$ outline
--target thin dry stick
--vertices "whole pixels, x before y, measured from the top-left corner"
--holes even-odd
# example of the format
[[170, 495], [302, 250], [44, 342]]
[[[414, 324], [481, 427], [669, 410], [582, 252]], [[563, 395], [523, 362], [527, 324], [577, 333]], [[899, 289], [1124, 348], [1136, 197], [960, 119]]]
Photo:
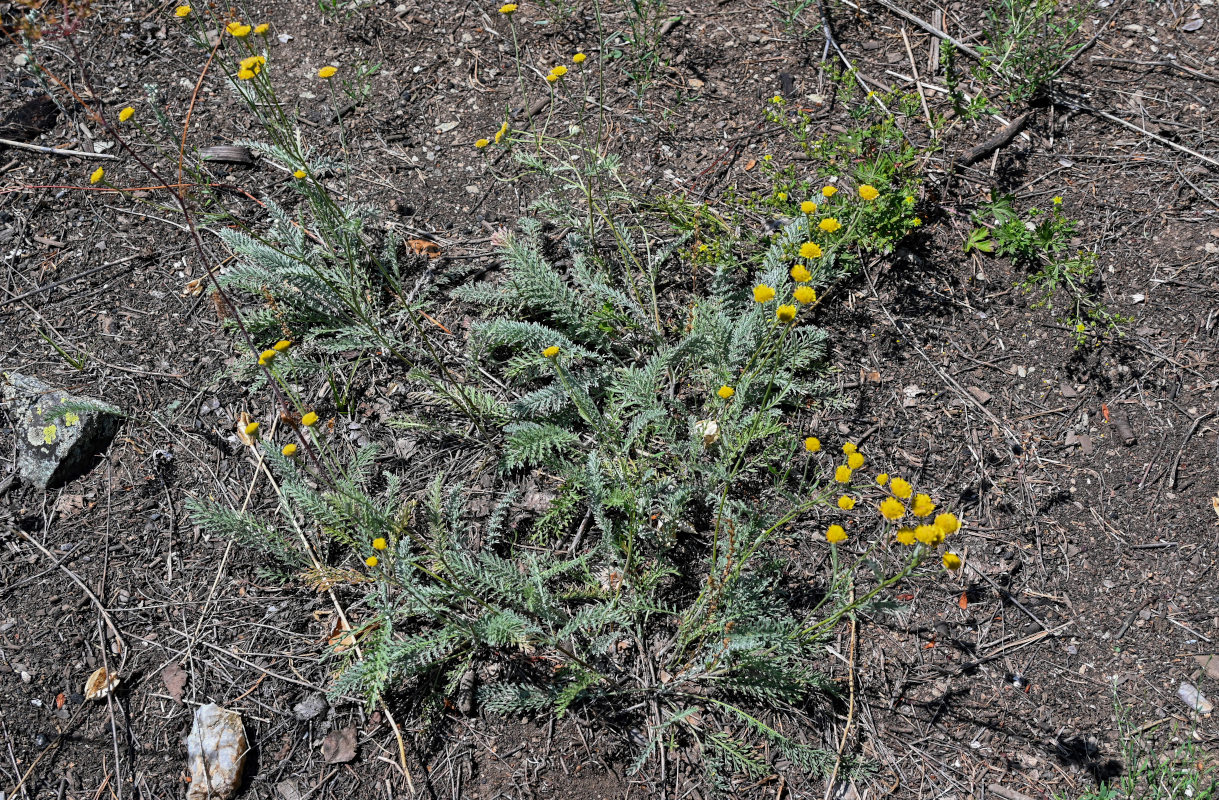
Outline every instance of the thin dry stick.
[[118, 156], [111, 154], [64, 149], [29, 144], [0, 138], [0, 145], [46, 154], [75, 157], [113, 160], [117, 160]]
[[39, 542], [19, 528], [15, 530], [19, 536], [39, 549], [52, 563], [57, 565], [64, 572], [77, 584], [96, 607], [113, 635], [120, 648], [121, 656], [119, 671], [120, 673], [127, 657], [127, 648], [125, 642], [104, 606], [91, 589], [74, 573], [60, 562]]
[[909, 58], [916, 88], [920, 97], [921, 103], [930, 132], [933, 139], [937, 136], [934, 128], [917, 66], [907, 34], [904, 25], [901, 29], [901, 34], [905, 48]]
[[[189, 658], [195, 643], [198, 639], [208, 609], [213, 599], [234, 543], [232, 539], [230, 539], [222, 556], [222, 560], [200, 613], [195, 630], [187, 644], [183, 659]], [[247, 508], [259, 476], [259, 468], [263, 466], [264, 452], [251, 444], [251, 449], [257, 453], [257, 461], [255, 465], [255, 471], [240, 509], [243, 513]], [[276, 417], [269, 435], [273, 440], [279, 421], [279, 417]]]
[[1218, 161], [1149, 131], [1136, 124], [1127, 121], [1107, 112], [1086, 105], [1063, 95], [1054, 95], [1053, 101], [1070, 109], [1088, 113], [1144, 135], [1158, 142], [1178, 151], [1192, 156], [1214, 167], [1219, 167]]
[[[851, 623], [851, 632], [848, 671], [849, 689], [849, 703], [847, 720], [837, 750], [835, 763], [827, 784], [825, 800], [830, 800], [840, 768], [843, 754], [852, 724], [855, 710], [855, 667], [858, 631], [858, 619], [852, 614]], [[850, 604], [855, 604], [855, 588], [853, 580], [850, 589]]]
[[957, 40], [924, 20], [905, 10], [885, 0], [876, 0], [879, 4], [916, 25], [931, 34], [954, 45], [958, 49], [979, 61], [984, 60], [979, 53], [964, 43]]

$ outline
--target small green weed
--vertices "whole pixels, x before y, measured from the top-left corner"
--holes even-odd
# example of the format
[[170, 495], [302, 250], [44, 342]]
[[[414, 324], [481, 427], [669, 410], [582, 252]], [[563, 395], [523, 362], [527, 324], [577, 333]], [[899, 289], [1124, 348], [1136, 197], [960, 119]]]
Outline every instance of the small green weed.
[[[1118, 776], [1079, 796], [1078, 800], [1214, 800], [1219, 797], [1219, 767], [1211, 755], [1203, 751], [1191, 740], [1182, 741], [1170, 752], [1152, 745], [1141, 728], [1137, 730], [1129, 720], [1128, 710], [1116, 702], [1116, 712], [1121, 738], [1123, 772]], [[1076, 800], [1074, 795], [1057, 794], [1054, 800]]]
[[1023, 216], [1016, 211], [1011, 197], [1001, 197], [977, 210], [971, 217], [976, 226], [969, 234], [964, 245], [964, 252], [977, 252], [1009, 257], [1015, 267], [1030, 273], [1017, 284], [1026, 291], [1040, 295], [1033, 307], [1047, 306], [1053, 309], [1056, 297], [1063, 312], [1063, 322], [1068, 326], [1077, 347], [1086, 343], [1089, 337], [1105, 333], [1120, 336], [1128, 318], [1111, 312], [1098, 297], [1096, 254], [1081, 250], [1069, 256], [1070, 242], [1078, 224], [1061, 213], [1061, 198], [1055, 198], [1049, 210], [1029, 209]]

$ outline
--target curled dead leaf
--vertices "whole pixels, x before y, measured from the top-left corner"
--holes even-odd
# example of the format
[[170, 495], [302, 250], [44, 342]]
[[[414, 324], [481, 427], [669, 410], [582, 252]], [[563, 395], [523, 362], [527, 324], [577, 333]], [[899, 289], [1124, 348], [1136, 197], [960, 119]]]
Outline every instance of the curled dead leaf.
[[1212, 504], [1215, 511], [1218, 516], [1219, 514], [1219, 496], [1212, 497]]
[[198, 278], [190, 281], [186, 284], [181, 292], [182, 296], [196, 296], [202, 293], [204, 279]]
[[246, 429], [252, 420], [247, 412], [241, 412], [238, 418], [237, 425], [237, 435], [242, 444], [248, 447], [255, 447], [255, 442], [252, 436], [246, 433]]
[[355, 646], [356, 642], [355, 637], [351, 634], [352, 629], [345, 619], [340, 616], [336, 617], [335, 624], [328, 639], [328, 644], [332, 647], [335, 654], [339, 654]]
[[425, 255], [429, 258], [433, 259], [439, 257], [442, 253], [441, 248], [436, 244], [427, 240], [419, 239], [410, 239], [407, 243], [413, 252], [420, 255]]
[[119, 679], [117, 673], [110, 672], [104, 667], [100, 667], [92, 673], [86, 682], [84, 689], [84, 695], [87, 700], [99, 700], [105, 698], [118, 685]]

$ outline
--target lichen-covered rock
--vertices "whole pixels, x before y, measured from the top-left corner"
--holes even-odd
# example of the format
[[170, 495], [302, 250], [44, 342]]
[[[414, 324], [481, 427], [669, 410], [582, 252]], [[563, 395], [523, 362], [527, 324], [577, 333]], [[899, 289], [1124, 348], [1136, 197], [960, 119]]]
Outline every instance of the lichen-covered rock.
[[235, 794], [241, 783], [245, 760], [249, 749], [240, 714], [211, 703], [198, 707], [195, 713], [193, 725], [187, 740], [188, 758], [191, 782], [186, 795], [187, 800], [226, 800]]
[[44, 489], [59, 486], [87, 471], [94, 457], [107, 446], [117, 430], [120, 416], [117, 409], [95, 400], [75, 396], [53, 388], [38, 380], [15, 372], [0, 373], [0, 399], [13, 418], [16, 427], [18, 475], [24, 480]]

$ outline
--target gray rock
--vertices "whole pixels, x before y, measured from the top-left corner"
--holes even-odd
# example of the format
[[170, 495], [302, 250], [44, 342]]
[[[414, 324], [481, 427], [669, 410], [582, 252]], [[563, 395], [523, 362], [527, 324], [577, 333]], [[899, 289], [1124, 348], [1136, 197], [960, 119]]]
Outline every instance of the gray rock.
[[198, 708], [195, 713], [193, 726], [187, 741], [188, 757], [191, 782], [186, 795], [187, 800], [226, 800], [235, 794], [241, 783], [245, 760], [249, 750], [240, 714], [210, 703]]
[[293, 707], [294, 716], [301, 721], [306, 721], [311, 720], [318, 716], [323, 712], [327, 710], [328, 706], [326, 699], [321, 693], [311, 693]]
[[[83, 474], [91, 465], [94, 457], [107, 447], [117, 430], [121, 415], [118, 409], [95, 400], [71, 395], [51, 387], [36, 379], [14, 372], [0, 373], [0, 401], [12, 416], [16, 428], [18, 473], [21, 478], [43, 489], [57, 487]], [[65, 404], [69, 407], [87, 405], [91, 410], [63, 410]]]

